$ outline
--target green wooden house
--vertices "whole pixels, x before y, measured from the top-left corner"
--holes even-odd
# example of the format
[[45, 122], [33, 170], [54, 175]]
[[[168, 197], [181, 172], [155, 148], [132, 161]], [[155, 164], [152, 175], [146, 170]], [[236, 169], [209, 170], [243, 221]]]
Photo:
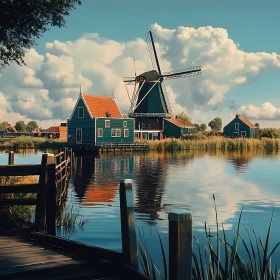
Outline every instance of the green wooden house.
[[223, 132], [223, 133], [225, 137], [238, 138], [242, 137], [251, 138], [258, 138], [259, 136], [259, 129], [258, 124], [255, 125], [252, 123], [247, 119], [239, 114], [236, 114], [236, 117], [228, 124], [224, 127]]
[[134, 118], [123, 118], [123, 117], [114, 98], [105, 96], [99, 96], [80, 94], [70, 118], [67, 122], [68, 130], [68, 143], [73, 144], [78, 144], [91, 143], [95, 144], [100, 143], [122, 143], [120, 142], [130, 143], [134, 142]]
[[164, 120], [164, 126], [163, 133], [164, 137], [170, 137], [179, 138], [184, 134], [194, 134], [195, 132], [195, 128], [191, 123], [185, 122], [183, 120], [175, 118], [167, 118], [165, 119]]

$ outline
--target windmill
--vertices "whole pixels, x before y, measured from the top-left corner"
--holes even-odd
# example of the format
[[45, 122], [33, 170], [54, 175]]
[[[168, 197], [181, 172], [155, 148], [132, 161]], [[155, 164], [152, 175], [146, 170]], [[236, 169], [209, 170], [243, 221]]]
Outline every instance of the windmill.
[[146, 33], [146, 40], [151, 59], [153, 70], [146, 72], [134, 77], [127, 77], [123, 78], [125, 85], [134, 85], [133, 95], [130, 98], [131, 105], [128, 114], [129, 117], [136, 118], [136, 129], [141, 127], [141, 129], [145, 128], [162, 129], [162, 122], [158, 119], [169, 118], [172, 116], [172, 110], [166, 90], [164, 80], [175, 79], [199, 75], [201, 74], [201, 68], [197, 66], [180, 70], [162, 73], [157, 55], [151, 30]]

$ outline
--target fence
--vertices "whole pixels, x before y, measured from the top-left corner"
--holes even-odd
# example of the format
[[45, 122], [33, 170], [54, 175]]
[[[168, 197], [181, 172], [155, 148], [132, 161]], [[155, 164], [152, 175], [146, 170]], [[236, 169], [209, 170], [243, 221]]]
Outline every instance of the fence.
[[[35, 184], [0, 185], [0, 195], [7, 194], [32, 193], [38, 194], [36, 199], [24, 199], [2, 198], [0, 200], [0, 204], [5, 205], [36, 205], [35, 222], [34, 226], [36, 231], [41, 232], [45, 232], [52, 235], [56, 235], [56, 224], [55, 226], [57, 200], [61, 202], [61, 195], [65, 193], [66, 185], [66, 181], [68, 177], [68, 166], [70, 170], [73, 162], [73, 154], [71, 150], [69, 151], [66, 149], [57, 155], [45, 153], [42, 156], [41, 164], [23, 164], [14, 165], [14, 153], [9, 151], [8, 165], [0, 165], [0, 176], [26, 176], [39, 175], [39, 181]], [[56, 159], [59, 158], [60, 163], [56, 165]], [[57, 179], [60, 175], [61, 179]]]

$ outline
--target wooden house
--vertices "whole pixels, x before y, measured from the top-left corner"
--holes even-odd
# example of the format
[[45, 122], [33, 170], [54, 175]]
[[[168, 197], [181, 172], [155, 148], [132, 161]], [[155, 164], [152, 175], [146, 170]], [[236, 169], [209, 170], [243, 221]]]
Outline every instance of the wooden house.
[[68, 143], [82, 144], [89, 143], [97, 144], [100, 143], [121, 143], [123, 142], [130, 143], [134, 142], [134, 119], [130, 118], [123, 118], [118, 106], [114, 98], [106, 96], [99, 96], [80, 94], [70, 118], [67, 123], [68, 131]]
[[180, 138], [182, 135], [187, 134], [194, 134], [195, 132], [195, 126], [190, 123], [177, 118], [167, 118], [165, 119], [164, 120], [164, 127], [163, 134], [164, 132], [164, 137], [169, 137]]
[[236, 114], [236, 117], [228, 124], [224, 127], [223, 132], [223, 133], [225, 137], [238, 138], [242, 137], [253, 138], [258, 138], [259, 136], [259, 129], [258, 124], [255, 125], [252, 123], [247, 119], [239, 114]]
[[52, 138], [59, 139], [67, 141], [67, 125], [66, 123], [62, 123], [58, 126], [52, 126], [45, 130], [45, 131], [41, 133], [41, 137], [42, 136], [49, 138]]

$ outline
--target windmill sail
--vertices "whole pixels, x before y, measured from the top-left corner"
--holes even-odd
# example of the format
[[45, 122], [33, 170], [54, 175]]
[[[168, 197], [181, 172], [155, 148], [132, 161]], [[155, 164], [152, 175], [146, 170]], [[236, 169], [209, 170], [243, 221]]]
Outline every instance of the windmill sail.
[[161, 76], [168, 80], [169, 79], [175, 79], [179, 78], [188, 77], [192, 76], [201, 75], [201, 68], [199, 66], [193, 67], [192, 67], [184, 69], [168, 72], [165, 73]]

